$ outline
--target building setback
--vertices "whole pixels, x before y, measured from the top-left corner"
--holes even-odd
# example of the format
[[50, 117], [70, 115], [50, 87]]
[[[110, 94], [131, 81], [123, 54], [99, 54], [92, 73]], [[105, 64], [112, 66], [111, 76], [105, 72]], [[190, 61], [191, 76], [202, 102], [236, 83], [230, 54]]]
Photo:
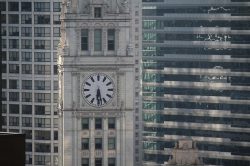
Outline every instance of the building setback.
[[0, 0], [2, 27], [1, 33], [2, 35], [2, 52], [1, 57], [3, 61], [2, 70], [2, 75], [3, 79], [1, 83], [3, 89], [2, 92], [3, 131], [26, 134], [26, 165], [47, 165], [54, 166], [58, 165], [58, 126], [57, 103], [58, 95], [57, 91], [58, 87], [57, 67], [56, 63], [57, 57], [57, 47], [60, 35], [60, 10], [61, 0]]
[[205, 164], [232, 166], [250, 166], [250, 35], [250, 2], [237, 0], [143, 0], [142, 19], [142, 49], [143, 71], [142, 81], [143, 111], [144, 130], [143, 133], [143, 146], [144, 160], [143, 165], [159, 166], [168, 160], [170, 153], [170, 148], [173, 148], [176, 141], [182, 139], [191, 139], [196, 142], [199, 150], [199, 154]]

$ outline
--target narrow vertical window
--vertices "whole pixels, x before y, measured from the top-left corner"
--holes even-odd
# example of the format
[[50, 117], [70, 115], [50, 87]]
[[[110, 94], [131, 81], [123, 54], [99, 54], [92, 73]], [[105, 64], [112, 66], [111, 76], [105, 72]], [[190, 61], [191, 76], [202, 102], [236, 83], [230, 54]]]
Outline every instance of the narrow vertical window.
[[83, 130], [88, 129], [89, 129], [89, 119], [87, 118], [82, 118], [82, 128]]
[[89, 159], [87, 158], [82, 158], [82, 166], [89, 166]]
[[113, 29], [109, 29], [108, 32], [108, 50], [110, 51], [115, 50], [115, 30]]
[[97, 51], [101, 51], [102, 49], [102, 30], [100, 29], [96, 29], [94, 32], [94, 50]]
[[88, 49], [88, 30], [86, 29], [82, 29], [81, 32], [81, 50], [87, 51]]
[[101, 7], [95, 7], [94, 10], [94, 17], [97, 18], [101, 18], [102, 14], [101, 13]]

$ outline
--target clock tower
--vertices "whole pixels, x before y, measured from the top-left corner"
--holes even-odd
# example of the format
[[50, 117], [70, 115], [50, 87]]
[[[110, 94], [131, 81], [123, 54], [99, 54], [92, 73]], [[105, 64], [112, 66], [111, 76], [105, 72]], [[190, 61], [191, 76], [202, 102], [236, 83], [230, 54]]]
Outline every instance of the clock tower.
[[139, 20], [135, 20], [136, 8], [139, 12], [139, 0], [64, 0], [62, 4], [61, 27], [61, 37], [58, 49], [59, 92], [59, 97], [58, 106], [60, 118], [59, 141], [59, 165], [64, 166], [134, 166], [135, 157], [135, 115], [139, 101], [139, 77], [137, 72], [139, 71], [139, 45], [136, 40], [136, 27], [139, 26]]

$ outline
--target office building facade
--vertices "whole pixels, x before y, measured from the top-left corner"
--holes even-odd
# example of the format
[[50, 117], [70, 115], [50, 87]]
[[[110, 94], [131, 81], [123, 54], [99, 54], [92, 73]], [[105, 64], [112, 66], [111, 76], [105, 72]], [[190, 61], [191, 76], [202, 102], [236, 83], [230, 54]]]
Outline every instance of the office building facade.
[[48, 165], [53, 166], [58, 165], [58, 126], [57, 103], [58, 94], [57, 92], [58, 86], [57, 67], [56, 63], [57, 57], [57, 47], [60, 35], [60, 10], [61, 0], [0, 0], [2, 27], [2, 52], [1, 57], [3, 61], [2, 70], [3, 79], [1, 83], [3, 88], [2, 97], [3, 103], [2, 107], [3, 115], [3, 130], [9, 132], [23, 133], [26, 134], [26, 165]]
[[58, 106], [60, 119], [59, 126], [59, 166], [66, 166], [127, 166], [139, 165], [140, 158], [139, 153], [139, 117], [139, 92], [140, 88], [139, 79], [139, 67], [140, 49], [139, 34], [140, 24], [139, 16], [140, 10], [139, 1], [135, 0], [74, 0], [70, 1], [66, 0], [62, 2], [62, 16], [61, 37], [58, 49], [59, 91], [59, 99]]
[[250, 58], [250, 38], [249, 34], [250, 30], [250, 2], [246, 0], [149, 0], [142, 0], [142, 21], [142, 58], [143, 62], [142, 89], [142, 98], [144, 127], [143, 136], [143, 149], [144, 157], [143, 165], [159, 166], [169, 160], [170, 149], [174, 147], [174, 143], [181, 139], [191, 139], [196, 142], [200, 157], [205, 164], [232, 166], [246, 166], [250, 165]]

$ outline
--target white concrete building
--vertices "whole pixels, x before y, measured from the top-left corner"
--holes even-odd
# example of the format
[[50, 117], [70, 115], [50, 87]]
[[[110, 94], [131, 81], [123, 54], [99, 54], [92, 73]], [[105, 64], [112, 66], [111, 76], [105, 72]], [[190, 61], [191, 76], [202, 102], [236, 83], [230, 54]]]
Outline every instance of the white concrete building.
[[139, 50], [140, 46], [139, 37], [140, 27], [139, 18], [140, 12], [139, 1], [125, 0], [75, 0], [69, 1], [65, 0], [62, 5], [62, 15], [61, 38], [58, 50], [59, 86], [59, 111], [60, 117], [59, 128], [59, 165], [64, 166], [86, 166], [91, 165], [102, 166], [132, 166], [140, 161], [139, 150], [140, 134], [136, 132], [135, 128], [139, 131], [140, 126], [139, 105]]
[[21, 133], [26, 133], [26, 166], [35, 165], [46, 165], [53, 166], [58, 165], [58, 125], [57, 102], [58, 97], [57, 92], [58, 85], [57, 68], [56, 62], [57, 60], [57, 47], [60, 37], [60, 10], [61, 0], [0, 0], [2, 28], [1, 32], [2, 36], [2, 50], [1, 57], [3, 61], [2, 70], [2, 97], [3, 103], [2, 107], [3, 117], [3, 131]]

